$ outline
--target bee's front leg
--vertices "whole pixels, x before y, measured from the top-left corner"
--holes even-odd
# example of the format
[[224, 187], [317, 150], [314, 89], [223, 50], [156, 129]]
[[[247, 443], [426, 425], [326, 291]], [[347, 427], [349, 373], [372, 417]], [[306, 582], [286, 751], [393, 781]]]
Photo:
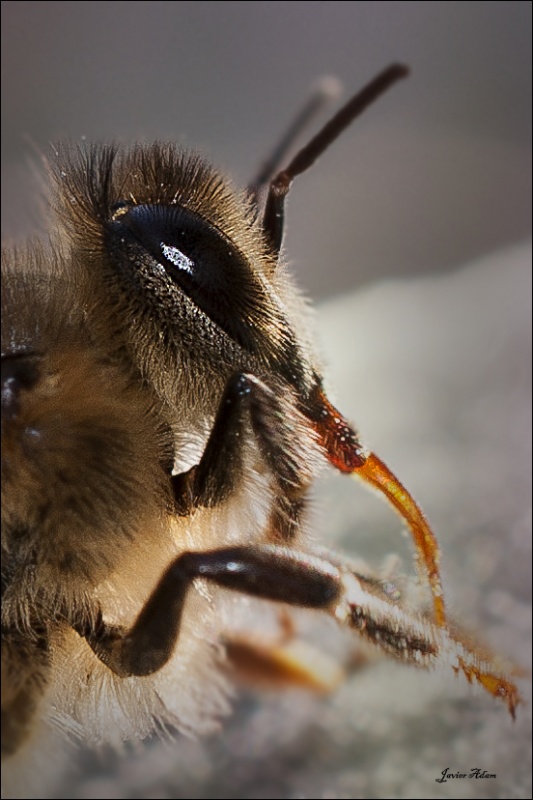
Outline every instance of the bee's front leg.
[[186, 595], [193, 581], [198, 578], [207, 579], [218, 585], [241, 593], [296, 606], [333, 611], [339, 600], [343, 589], [339, 570], [326, 561], [272, 545], [253, 547], [235, 547], [206, 552], [187, 552], [178, 557], [165, 572], [130, 630], [108, 625], [101, 619], [92, 631], [78, 630], [86, 639], [100, 660], [121, 677], [149, 675], [162, 668], [170, 658], [179, 636], [182, 615]]
[[291, 541], [295, 537], [305, 505], [305, 497], [312, 478], [312, 463], [318, 452], [309, 423], [298, 410], [289, 392], [275, 392], [254, 376], [238, 372], [229, 380], [221, 400], [213, 427], [200, 462], [190, 469], [171, 478], [177, 513], [186, 516], [199, 507], [214, 507], [224, 502], [235, 489], [242, 475], [243, 449], [247, 425], [251, 424], [261, 455], [271, 475], [274, 486], [275, 498], [269, 526], [272, 540], [282, 542]]
[[103, 621], [91, 632], [84, 632], [85, 637], [97, 656], [113, 671], [122, 677], [149, 675], [163, 667], [170, 658], [178, 638], [186, 595], [195, 578], [206, 579], [224, 588], [272, 601], [326, 612], [390, 655], [418, 667], [443, 667], [464, 675], [470, 682], [475, 681], [492, 695], [504, 700], [513, 716], [520, 699], [516, 686], [483, 654], [444, 626], [436, 626], [423, 617], [406, 610], [384, 598], [383, 593], [348, 569], [338, 568], [328, 561], [274, 545], [236, 547], [204, 552], [187, 552], [178, 557], [168, 568], [129, 631], [106, 625]]

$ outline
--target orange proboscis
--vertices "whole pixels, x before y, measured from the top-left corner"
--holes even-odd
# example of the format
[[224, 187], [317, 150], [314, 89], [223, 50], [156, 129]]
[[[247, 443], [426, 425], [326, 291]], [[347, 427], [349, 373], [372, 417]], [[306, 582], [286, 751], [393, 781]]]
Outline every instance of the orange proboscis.
[[460, 638], [453, 636], [448, 627], [439, 568], [440, 553], [438, 543], [423, 512], [410, 494], [392, 472], [374, 453], [365, 451], [353, 429], [322, 392], [318, 389], [307, 412], [329, 461], [339, 471], [361, 479], [381, 492], [406, 522], [411, 532], [420, 562], [425, 567], [432, 593], [436, 625], [451, 642], [463, 647], [466, 657], [457, 659], [459, 666], [454, 669], [463, 673], [469, 682], [476, 682], [493, 696], [504, 700], [514, 720], [517, 705], [521, 702], [517, 688], [513, 683], [495, 672], [490, 672], [490, 660], [484, 665], [483, 656]]
[[367, 453], [359, 442], [356, 433], [322, 392], [318, 392], [315, 399], [317, 411], [312, 414], [312, 420], [331, 464], [342, 472], [354, 475], [379, 490], [399, 513], [407, 524], [411, 532], [420, 561], [425, 567], [432, 592], [436, 623], [442, 627], [446, 625], [446, 616], [443, 592], [438, 564], [440, 555], [438, 543], [423, 512], [410, 494], [398, 479], [374, 453]]
[[446, 617], [442, 586], [438, 564], [440, 556], [438, 543], [423, 512], [410, 494], [396, 477], [388, 468], [374, 453], [370, 453], [362, 466], [355, 469], [352, 474], [361, 479], [382, 492], [407, 523], [412, 534], [416, 549], [426, 569], [432, 593], [436, 621], [439, 626], [444, 626], [446, 622]]
[[517, 688], [513, 683], [490, 669], [490, 659], [486, 660], [483, 655], [461, 638], [451, 633], [448, 627], [439, 568], [440, 553], [438, 543], [422, 510], [398, 479], [374, 453], [366, 451], [361, 444], [355, 431], [318, 388], [306, 412], [319, 438], [325, 454], [332, 466], [344, 473], [360, 479], [380, 491], [406, 522], [412, 535], [420, 563], [425, 567], [432, 593], [434, 611], [437, 628], [442, 632], [443, 640], [451, 642], [453, 648], [462, 646], [465, 657], [458, 656], [456, 672], [462, 671], [469, 682], [476, 682], [493, 696], [504, 700], [514, 720], [517, 705], [521, 702]]

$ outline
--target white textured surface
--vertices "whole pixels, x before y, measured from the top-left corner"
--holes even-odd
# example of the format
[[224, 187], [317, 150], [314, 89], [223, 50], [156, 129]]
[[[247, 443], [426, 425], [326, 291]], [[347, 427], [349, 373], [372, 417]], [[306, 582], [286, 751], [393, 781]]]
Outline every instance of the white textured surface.
[[[530, 584], [531, 543], [530, 514], [530, 339], [531, 255], [529, 246], [503, 252], [449, 276], [383, 284], [330, 302], [319, 311], [319, 332], [332, 398], [349, 418], [356, 420], [367, 442], [397, 473], [421, 503], [438, 533], [442, 548], [444, 580], [452, 616], [494, 649], [528, 670], [531, 658]], [[522, 798], [531, 797], [530, 697], [529, 678], [520, 682], [526, 704], [520, 708], [514, 725], [502, 705], [450, 675], [428, 674], [381, 659], [355, 673], [339, 692], [325, 700], [298, 694], [243, 696], [219, 736], [200, 743], [181, 739], [169, 746], [158, 743], [124, 758], [83, 756], [82, 774], [53, 797], [96, 798]], [[411, 572], [411, 543], [400, 535], [400, 522], [377, 498], [338, 476], [328, 476], [320, 490], [316, 526], [321, 543], [334, 545], [377, 564], [390, 552], [400, 552], [403, 572]], [[467, 773], [476, 766], [498, 777], [435, 782], [444, 769]]]

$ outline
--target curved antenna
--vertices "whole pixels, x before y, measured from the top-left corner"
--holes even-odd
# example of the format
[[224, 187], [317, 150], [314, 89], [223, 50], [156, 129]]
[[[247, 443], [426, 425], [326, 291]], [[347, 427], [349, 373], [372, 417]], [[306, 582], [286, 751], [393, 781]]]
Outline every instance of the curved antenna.
[[264, 214], [263, 227], [266, 236], [276, 254], [280, 251], [283, 237], [285, 200], [294, 178], [306, 171], [360, 114], [395, 83], [409, 74], [409, 68], [400, 64], [392, 64], [380, 73], [368, 84], [345, 104], [308, 143], [299, 151], [286, 168], [282, 170], [271, 180]]

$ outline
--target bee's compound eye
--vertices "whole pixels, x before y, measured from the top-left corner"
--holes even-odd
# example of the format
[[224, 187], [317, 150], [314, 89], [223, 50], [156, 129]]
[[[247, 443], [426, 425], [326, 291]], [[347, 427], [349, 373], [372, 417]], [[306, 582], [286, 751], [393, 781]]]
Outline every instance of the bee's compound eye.
[[32, 353], [18, 353], [2, 355], [1, 366], [1, 396], [2, 420], [14, 419], [19, 412], [21, 391], [33, 389], [40, 377], [39, 357]]
[[[196, 288], [205, 292], [220, 291], [228, 281], [234, 280], [247, 266], [247, 262], [226, 236], [208, 221], [187, 209], [178, 206], [150, 205], [133, 206], [124, 201], [113, 206], [112, 229], [122, 236], [126, 233], [165, 268], [172, 279], [179, 283], [184, 274], [194, 275]], [[188, 283], [184, 285], [186, 291], [192, 290], [192, 285]]]
[[[116, 205], [108, 230], [113, 239], [111, 248], [121, 257], [121, 248], [125, 245], [131, 252], [125, 262], [153, 277], [171, 282], [191, 299], [200, 310], [242, 346], [248, 349], [254, 349], [253, 328], [260, 329], [263, 323], [264, 311], [261, 306], [264, 301], [264, 292], [247, 259], [226, 235], [208, 220], [184, 207], [152, 204], [133, 206], [124, 203]], [[132, 247], [135, 254], [131, 258]]]

